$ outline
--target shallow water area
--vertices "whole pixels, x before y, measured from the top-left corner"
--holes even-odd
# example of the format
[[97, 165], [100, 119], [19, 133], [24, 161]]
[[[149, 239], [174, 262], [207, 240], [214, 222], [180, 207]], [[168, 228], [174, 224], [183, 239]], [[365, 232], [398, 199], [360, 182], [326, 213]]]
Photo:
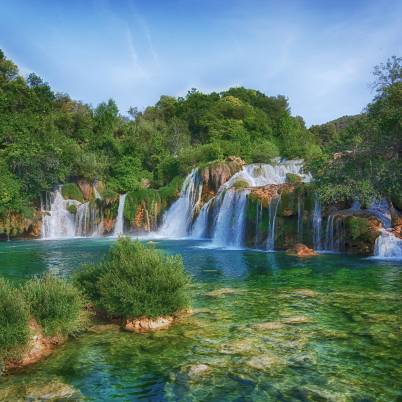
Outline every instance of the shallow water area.
[[[0, 400], [37, 399], [79, 400], [213, 401], [396, 401], [402, 398], [402, 267], [401, 261], [386, 261], [332, 254], [303, 259], [276, 252], [269, 253], [250, 250], [211, 249], [205, 241], [154, 239], [148, 242], [170, 254], [182, 254], [187, 271], [192, 275], [193, 315], [183, 319], [170, 329], [151, 334], [133, 334], [106, 327], [104, 331], [91, 332], [65, 344], [47, 359], [17, 374], [0, 378]], [[0, 275], [20, 283], [36, 274], [49, 270], [66, 277], [81, 263], [100, 260], [115, 240], [111, 238], [90, 238], [57, 241], [27, 241], [0, 243]]]

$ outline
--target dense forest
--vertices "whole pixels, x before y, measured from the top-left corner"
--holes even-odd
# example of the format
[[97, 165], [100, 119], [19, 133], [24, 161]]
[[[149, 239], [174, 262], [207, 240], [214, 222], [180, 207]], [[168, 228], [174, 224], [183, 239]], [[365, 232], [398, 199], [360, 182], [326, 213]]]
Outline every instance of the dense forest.
[[140, 111], [134, 106], [125, 114], [121, 114], [115, 102], [111, 99], [94, 107], [72, 99], [66, 94], [54, 92], [48, 84], [35, 74], [24, 77], [19, 73], [17, 66], [0, 51], [0, 219], [16, 214], [30, 217], [39, 206], [40, 193], [53, 189], [57, 184], [69, 183], [81, 179], [104, 182], [105, 192], [114, 193], [133, 192], [149, 186], [156, 189], [165, 188], [178, 177], [183, 177], [194, 167], [232, 155], [240, 157], [247, 162], [269, 162], [273, 157], [302, 158], [307, 162], [307, 168], [313, 173], [318, 190], [324, 202], [335, 202], [358, 197], [363, 202], [383, 194], [398, 207], [402, 209], [402, 124], [401, 117], [402, 95], [402, 59], [394, 57], [375, 69], [374, 99], [359, 116], [345, 117], [323, 125], [307, 128], [301, 116], [292, 116], [287, 98], [283, 96], [268, 96], [258, 91], [240, 87], [217, 93], [204, 94], [193, 88], [185, 97], [162, 96], [156, 104]]

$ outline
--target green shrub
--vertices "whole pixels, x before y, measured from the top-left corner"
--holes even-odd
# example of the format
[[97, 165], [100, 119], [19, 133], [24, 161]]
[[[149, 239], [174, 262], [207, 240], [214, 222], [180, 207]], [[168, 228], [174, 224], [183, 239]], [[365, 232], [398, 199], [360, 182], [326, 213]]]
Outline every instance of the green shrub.
[[84, 198], [82, 193], [79, 187], [76, 183], [67, 183], [62, 186], [62, 187], [61, 191], [64, 198], [65, 199], [71, 199], [76, 200], [80, 202], [84, 202]]
[[2, 359], [6, 357], [15, 357], [27, 343], [29, 335], [29, 329], [28, 325], [29, 315], [29, 310], [19, 290], [13, 287], [5, 280], [0, 277], [0, 358]]
[[251, 152], [251, 161], [254, 163], [268, 163], [274, 158], [279, 156], [279, 150], [277, 146], [273, 143], [269, 141], [265, 141], [261, 143], [253, 145], [253, 149]]
[[143, 316], [155, 317], [174, 313], [188, 307], [189, 299], [186, 286], [189, 282], [189, 278], [185, 272], [181, 256], [165, 256], [160, 252], [142, 244], [137, 241], [132, 241], [127, 238], [121, 238], [112, 247], [108, 254], [102, 262], [95, 266], [85, 266], [75, 273], [75, 283], [79, 284], [88, 297], [90, 297], [97, 306], [105, 311], [109, 316], [120, 317], [124, 319]]
[[250, 187], [249, 183], [245, 180], [244, 180], [238, 179], [240, 180], [236, 180], [233, 186], [235, 189], [239, 190], [244, 189]]
[[69, 282], [46, 273], [44, 276], [32, 279], [26, 283], [23, 289], [24, 295], [30, 307], [31, 315], [42, 327], [46, 335], [57, 335], [66, 336], [81, 331], [85, 324], [85, 313], [84, 315], [85, 300], [81, 292]]
[[291, 173], [287, 173], [286, 176], [286, 182], [292, 184], [297, 184], [301, 182], [302, 180], [301, 176], [300, 176], [296, 174]]
[[69, 206], [68, 204], [67, 210], [70, 212], [68, 213], [75, 214], [77, 213], [77, 209], [76, 205], [72, 204], [70, 204]]
[[368, 238], [370, 231], [370, 226], [368, 220], [365, 218], [358, 217], [352, 216], [354, 217], [350, 217], [347, 221], [348, 225], [347, 227], [350, 234], [351, 240], [355, 240], [359, 239], [364, 240]]

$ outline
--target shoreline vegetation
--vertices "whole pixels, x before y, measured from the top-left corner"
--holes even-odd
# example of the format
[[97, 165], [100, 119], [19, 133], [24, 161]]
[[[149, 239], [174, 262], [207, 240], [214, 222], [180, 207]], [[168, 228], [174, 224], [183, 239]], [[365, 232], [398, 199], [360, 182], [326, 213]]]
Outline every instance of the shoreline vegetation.
[[12, 371], [37, 362], [51, 354], [53, 350], [70, 338], [81, 335], [88, 331], [94, 331], [111, 323], [126, 331], [139, 332], [154, 331], [167, 328], [176, 320], [189, 313], [190, 301], [187, 289], [190, 282], [189, 276], [185, 273], [182, 258], [178, 256], [167, 256], [152, 247], [121, 237], [111, 248], [108, 254], [99, 264], [83, 266], [76, 271], [72, 280], [64, 279], [48, 274], [30, 280], [20, 287], [14, 286], [4, 279], [0, 279], [0, 366], [3, 371]]
[[[385, 198], [397, 216], [396, 223], [401, 225], [402, 197], [402, 142], [400, 115], [402, 87], [402, 58], [394, 56], [374, 69], [374, 100], [357, 116], [345, 116], [325, 124], [307, 127], [302, 117], [292, 115], [287, 97], [282, 95], [270, 96], [257, 90], [240, 87], [206, 94], [192, 88], [184, 97], [161, 96], [157, 103], [141, 111], [132, 106], [126, 114], [121, 113], [112, 99], [93, 107], [56, 92], [42, 79], [33, 73], [26, 77], [21, 75], [16, 65], [0, 49], [0, 240], [41, 237], [46, 194], [61, 185], [62, 197], [78, 203], [87, 202], [90, 211], [102, 212], [102, 234], [112, 234], [118, 212], [119, 194], [128, 194], [123, 214], [126, 228], [131, 231], [155, 230], [161, 222], [162, 213], [179, 196], [181, 182], [194, 167], [205, 171], [211, 165], [225, 165], [220, 174], [224, 178], [231, 169], [227, 162], [229, 157], [249, 163], [269, 163], [276, 157], [305, 160], [305, 168], [314, 178], [314, 188], [324, 209], [344, 209], [357, 200], [365, 207], [373, 200]], [[77, 206], [72, 204], [67, 207], [71, 214], [77, 214]], [[289, 182], [297, 186], [297, 178], [289, 176]], [[98, 224], [99, 216], [95, 214], [94, 222]], [[244, 182], [237, 184], [240, 191]]]

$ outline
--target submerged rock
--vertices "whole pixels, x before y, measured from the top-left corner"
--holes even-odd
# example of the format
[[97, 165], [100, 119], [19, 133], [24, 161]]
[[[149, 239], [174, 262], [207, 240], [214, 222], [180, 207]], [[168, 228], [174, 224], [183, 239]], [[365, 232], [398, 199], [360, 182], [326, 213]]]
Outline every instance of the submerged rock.
[[309, 316], [299, 315], [301, 316], [296, 316], [288, 317], [281, 319], [282, 323], [292, 325], [304, 324], [313, 322], [312, 318], [308, 317]]
[[319, 255], [314, 250], [301, 243], [297, 243], [291, 248], [287, 250], [287, 254], [292, 255], [294, 255], [300, 257], [307, 257]]
[[284, 364], [282, 360], [278, 357], [274, 355], [269, 354], [265, 354], [265, 355], [256, 356], [247, 361], [246, 364], [250, 367], [259, 370], [268, 370], [282, 366]]
[[190, 366], [187, 373], [188, 377], [191, 379], [203, 376], [207, 374], [211, 369], [207, 364], [196, 364], [191, 366]]
[[155, 318], [141, 317], [131, 320], [127, 320], [124, 326], [124, 329], [131, 332], [139, 332], [137, 333], [155, 331], [168, 328], [174, 321], [175, 317], [171, 316], [162, 316]]
[[254, 325], [254, 328], [258, 330], [276, 330], [284, 328], [284, 324], [279, 321], [273, 321], [271, 322], [266, 322]]
[[313, 298], [318, 296], [318, 294], [316, 291], [309, 289], [295, 289], [293, 292], [295, 295], [309, 298]]

